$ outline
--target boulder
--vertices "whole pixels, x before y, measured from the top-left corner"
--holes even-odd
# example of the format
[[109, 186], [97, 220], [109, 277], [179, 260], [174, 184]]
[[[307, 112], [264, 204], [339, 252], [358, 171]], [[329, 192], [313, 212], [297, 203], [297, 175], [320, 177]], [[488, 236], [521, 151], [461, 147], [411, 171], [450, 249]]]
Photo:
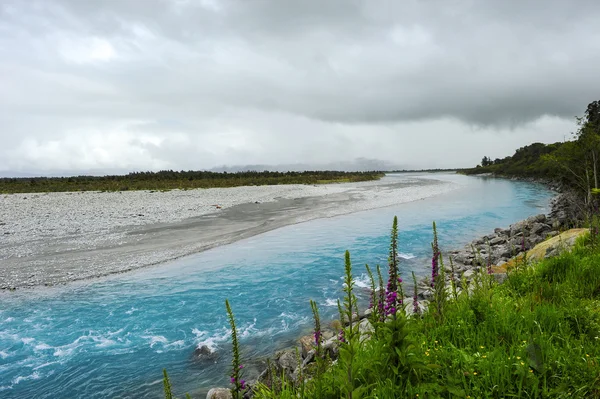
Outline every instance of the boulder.
[[519, 233], [523, 233], [528, 225], [527, 220], [524, 220], [511, 225], [510, 228], [510, 235], [511, 237], [515, 237], [519, 235]]
[[296, 368], [298, 364], [298, 360], [296, 357], [295, 351], [287, 350], [278, 353], [277, 359], [276, 359], [280, 369], [281, 369], [288, 375], [292, 374]]
[[[323, 351], [325, 356], [329, 356], [329, 358], [333, 360], [338, 358], [339, 350], [339, 340], [337, 336], [336, 337], [332, 337], [327, 340], [323, 343]], [[363, 320], [369, 322], [367, 321], [369, 320], [365, 319]]]
[[[562, 252], [571, 248], [572, 248], [577, 238], [589, 232], [588, 229], [582, 228], [578, 229], [572, 229], [542, 242], [537, 245], [526, 253], [528, 262], [535, 262], [550, 257], [558, 255]], [[522, 254], [501, 265], [492, 267], [495, 273], [502, 273], [518, 264], [522, 262], [523, 256]]]
[[360, 323], [358, 328], [361, 342], [365, 340], [370, 339], [371, 336], [374, 332], [374, 328], [368, 319], [363, 319]]
[[206, 397], [206, 399], [233, 399], [233, 397], [230, 389], [226, 388], [212, 388], [208, 393]]
[[[405, 308], [405, 312], [407, 316], [411, 316], [415, 314], [414, 311], [414, 305], [412, 300], [407, 302], [406, 303]], [[429, 302], [430, 301], [424, 300], [422, 301], [418, 301], [418, 306], [420, 314], [422, 314], [426, 312], [428, 308]]]
[[546, 222], [546, 215], [544, 214], [537, 214], [539, 215], [532, 216], [526, 219], [526, 221], [528, 225], [532, 225], [536, 223], [542, 223]]
[[544, 223], [534, 223], [531, 228], [530, 233], [536, 235], [542, 235], [542, 233], [552, 230], [550, 226]]
[[315, 347], [315, 342], [314, 335], [310, 334], [312, 335], [307, 335], [300, 338], [299, 342], [301, 346], [301, 354], [303, 358], [306, 358], [307, 354]]
[[571, 249], [574, 245], [577, 238], [587, 233], [590, 230], [583, 228], [578, 229], [572, 229], [539, 244], [527, 253], [527, 258], [532, 261], [540, 260], [546, 258], [556, 255], [563, 251]]
[[494, 261], [496, 262], [509, 259], [513, 254], [513, 249], [508, 245], [500, 245], [502, 246], [497, 246], [494, 250]]
[[432, 298], [433, 294], [431, 289], [429, 286], [429, 288], [421, 290], [418, 293], [418, 299], [423, 300], [429, 300]]
[[194, 351], [194, 357], [199, 360], [211, 360], [216, 358], [217, 357], [217, 353], [215, 352], [206, 345], [201, 345], [203, 346], [197, 347]]
[[489, 243], [491, 246], [495, 246], [506, 243], [507, 241], [507, 237], [505, 236], [499, 236], [489, 241]]
[[494, 273], [493, 276], [498, 283], [501, 284], [507, 279], [507, 273]]
[[463, 251], [456, 253], [453, 258], [453, 262], [458, 263], [465, 265], [471, 265], [474, 256], [469, 252]]
[[461, 279], [464, 278], [468, 281], [470, 281], [474, 275], [476, 270], [470, 269], [468, 270], [467, 270], [462, 274]]

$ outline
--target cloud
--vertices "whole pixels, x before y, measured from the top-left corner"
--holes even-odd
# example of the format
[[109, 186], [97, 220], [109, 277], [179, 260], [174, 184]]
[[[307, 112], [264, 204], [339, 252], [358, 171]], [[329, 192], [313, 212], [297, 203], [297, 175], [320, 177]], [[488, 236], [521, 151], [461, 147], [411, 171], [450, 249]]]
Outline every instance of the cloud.
[[0, 7], [0, 137], [0, 170], [44, 170], [199, 168], [238, 163], [319, 163], [362, 157], [395, 161], [399, 156], [407, 166], [466, 166], [478, 162], [484, 154], [504, 156], [530, 141], [559, 141], [574, 128], [573, 120], [600, 93], [596, 67], [600, 61], [599, 2], [590, 1], [475, 2], [471, 1], [411, 0], [400, 2], [340, 0], [327, 1], [235, 0], [145, 0], [88, 2], [76, 0], [5, 0]]

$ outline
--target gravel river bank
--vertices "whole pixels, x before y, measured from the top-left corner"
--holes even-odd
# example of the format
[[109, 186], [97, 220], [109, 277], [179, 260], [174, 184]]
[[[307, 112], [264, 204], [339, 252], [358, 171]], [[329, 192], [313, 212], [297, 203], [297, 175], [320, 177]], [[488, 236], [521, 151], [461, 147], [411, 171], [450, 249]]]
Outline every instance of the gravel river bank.
[[432, 176], [389, 175], [378, 181], [340, 184], [263, 186], [188, 190], [158, 191], [54, 193], [1, 195], [0, 203], [0, 288], [5, 289], [52, 285], [124, 272], [164, 262], [221, 245], [227, 244], [287, 225], [325, 217], [329, 217], [404, 203], [442, 194], [457, 188], [457, 184], [437, 180]]

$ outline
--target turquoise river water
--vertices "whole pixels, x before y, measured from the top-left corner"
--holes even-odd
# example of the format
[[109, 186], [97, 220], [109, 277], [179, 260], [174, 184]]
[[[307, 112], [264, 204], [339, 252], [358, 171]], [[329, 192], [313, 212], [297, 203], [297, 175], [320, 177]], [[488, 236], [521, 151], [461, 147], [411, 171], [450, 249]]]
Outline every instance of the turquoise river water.
[[[318, 301], [324, 319], [333, 320], [336, 314], [335, 299], [341, 296], [344, 250], [351, 251], [359, 294], [365, 295], [364, 263], [386, 265], [391, 223], [394, 215], [399, 217], [399, 240], [404, 277], [413, 269], [419, 276], [428, 274], [432, 220], [437, 221], [442, 250], [461, 247], [474, 238], [532, 215], [548, 212], [548, 203], [553, 194], [541, 185], [497, 179], [443, 174], [429, 177], [456, 182], [459, 188], [444, 195], [389, 207], [293, 225], [169, 263], [126, 274], [53, 288], [0, 293], [0, 398], [162, 398], [162, 369], [167, 367], [177, 396], [188, 392], [198, 398], [211, 386], [227, 386], [229, 361], [228, 330], [224, 301], [228, 297], [237, 316], [244, 359], [257, 359], [288, 345], [311, 328], [309, 298]], [[215, 359], [199, 361], [192, 357], [194, 347], [205, 344], [216, 351]], [[249, 377], [257, 368], [247, 360]]]

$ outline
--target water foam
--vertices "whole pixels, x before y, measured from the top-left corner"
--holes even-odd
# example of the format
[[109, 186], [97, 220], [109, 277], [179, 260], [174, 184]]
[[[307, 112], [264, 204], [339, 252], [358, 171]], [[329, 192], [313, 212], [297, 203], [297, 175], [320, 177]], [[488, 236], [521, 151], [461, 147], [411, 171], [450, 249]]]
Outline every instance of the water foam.
[[40, 377], [39, 373], [35, 372], [31, 374], [26, 376], [18, 376], [13, 379], [12, 382], [13, 385], [17, 385], [21, 382], [23, 381], [34, 380], [41, 378]]

